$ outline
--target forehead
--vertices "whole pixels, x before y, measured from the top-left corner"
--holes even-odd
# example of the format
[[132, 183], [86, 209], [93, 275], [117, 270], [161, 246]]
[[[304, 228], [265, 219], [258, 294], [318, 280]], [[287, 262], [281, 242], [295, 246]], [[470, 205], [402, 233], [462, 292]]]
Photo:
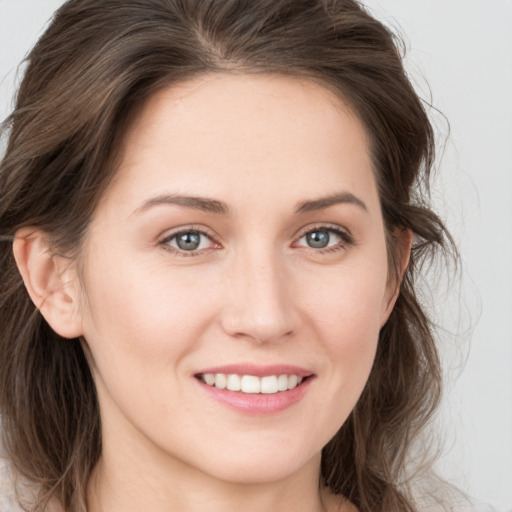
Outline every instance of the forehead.
[[274, 193], [284, 199], [308, 192], [309, 197], [325, 195], [329, 188], [336, 187], [360, 194], [374, 189], [373, 173], [365, 130], [356, 115], [334, 94], [321, 86], [306, 79], [271, 75], [236, 75], [210, 74], [160, 91], [151, 97], [135, 118], [125, 137], [122, 149], [122, 161], [115, 185], [118, 193], [130, 196], [150, 195], [165, 187], [171, 188], [172, 192], [202, 195], [230, 196], [234, 190], [247, 199], [259, 193]]

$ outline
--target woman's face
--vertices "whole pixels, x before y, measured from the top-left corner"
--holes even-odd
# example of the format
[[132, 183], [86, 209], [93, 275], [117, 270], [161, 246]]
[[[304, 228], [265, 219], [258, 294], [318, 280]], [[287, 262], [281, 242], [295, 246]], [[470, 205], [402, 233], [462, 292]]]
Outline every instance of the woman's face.
[[98, 207], [83, 247], [81, 326], [90, 354], [101, 410], [105, 454], [124, 453], [126, 457], [163, 467], [183, 467], [232, 482], [265, 482], [283, 478], [319, 461], [320, 451], [346, 420], [364, 387], [373, 362], [379, 332], [392, 307], [395, 283], [389, 278], [384, 229], [366, 136], [358, 118], [321, 86], [297, 79], [271, 76], [209, 75], [160, 92], [149, 101], [126, 136], [119, 173]]

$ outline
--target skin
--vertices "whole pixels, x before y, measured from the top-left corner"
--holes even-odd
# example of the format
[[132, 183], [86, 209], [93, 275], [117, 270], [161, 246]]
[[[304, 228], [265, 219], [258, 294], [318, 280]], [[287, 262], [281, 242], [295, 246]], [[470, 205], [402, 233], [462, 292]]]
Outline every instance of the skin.
[[[150, 99], [126, 135], [118, 175], [96, 209], [80, 258], [81, 273], [46, 255], [42, 236], [27, 231], [17, 238], [14, 251], [32, 297], [54, 329], [67, 337], [83, 335], [98, 393], [102, 419], [103, 453], [91, 479], [88, 492], [89, 512], [174, 511], [355, 511], [355, 507], [319, 488], [320, 451], [345, 421], [361, 393], [372, 366], [380, 329], [387, 319], [396, 298], [396, 280], [389, 278], [383, 221], [365, 131], [356, 116], [328, 91], [310, 82], [275, 76], [209, 75], [160, 92]], [[212, 399], [198, 384], [195, 374], [205, 368], [233, 363], [292, 364], [307, 369], [315, 375], [301, 401], [271, 416], [237, 412]], [[229, 212], [219, 213], [154, 199], [175, 195], [206, 198], [221, 202]], [[200, 247], [191, 253], [179, 248], [174, 233], [185, 230], [203, 230]], [[329, 237], [328, 248], [311, 247], [306, 234], [316, 232]], [[321, 208], [315, 201], [337, 194], [339, 201]], [[311, 208], [296, 209], [307, 201]]]

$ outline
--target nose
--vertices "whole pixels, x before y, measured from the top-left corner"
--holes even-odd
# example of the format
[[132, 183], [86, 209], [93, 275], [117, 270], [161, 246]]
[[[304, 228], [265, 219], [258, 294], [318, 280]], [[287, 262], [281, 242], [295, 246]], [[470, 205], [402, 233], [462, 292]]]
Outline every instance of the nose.
[[285, 340], [296, 332], [299, 316], [295, 308], [293, 297], [292, 280], [284, 262], [270, 250], [259, 249], [256, 253], [247, 251], [239, 255], [229, 270], [229, 275], [225, 282], [225, 295], [226, 299], [222, 313], [222, 325], [225, 332], [234, 337], [248, 340], [260, 344], [275, 343]]

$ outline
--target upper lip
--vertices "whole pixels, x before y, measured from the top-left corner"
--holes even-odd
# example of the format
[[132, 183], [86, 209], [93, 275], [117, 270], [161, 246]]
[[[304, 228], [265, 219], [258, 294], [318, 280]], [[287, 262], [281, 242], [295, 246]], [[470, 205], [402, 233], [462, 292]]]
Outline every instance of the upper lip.
[[257, 365], [250, 363], [242, 363], [240, 364], [233, 364], [211, 367], [203, 369], [195, 373], [195, 375], [210, 374], [228, 374], [249, 375], [261, 377], [276, 375], [296, 375], [302, 377], [307, 377], [313, 375], [313, 372], [302, 367], [286, 364], [262, 365]]

